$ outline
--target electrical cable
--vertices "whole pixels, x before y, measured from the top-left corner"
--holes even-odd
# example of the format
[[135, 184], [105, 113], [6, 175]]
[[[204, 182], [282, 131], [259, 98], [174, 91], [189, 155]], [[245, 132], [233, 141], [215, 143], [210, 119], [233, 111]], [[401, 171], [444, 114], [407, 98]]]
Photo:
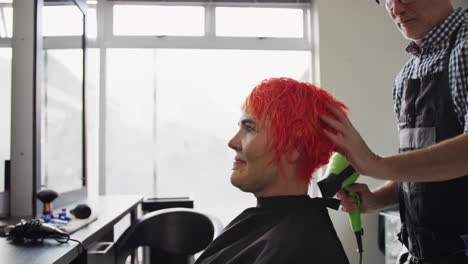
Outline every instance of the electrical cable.
[[356, 232], [354, 232], [356, 238], [357, 246], [357, 251], [359, 254], [359, 263], [362, 264], [362, 257], [363, 253], [362, 238], [363, 230], [361, 229], [360, 231]]
[[75, 239], [69, 238], [70, 242], [71, 241], [77, 242], [80, 246], [81, 248], [81, 252], [78, 253], [80, 254], [84, 252], [85, 252], [85, 248], [81, 241]]

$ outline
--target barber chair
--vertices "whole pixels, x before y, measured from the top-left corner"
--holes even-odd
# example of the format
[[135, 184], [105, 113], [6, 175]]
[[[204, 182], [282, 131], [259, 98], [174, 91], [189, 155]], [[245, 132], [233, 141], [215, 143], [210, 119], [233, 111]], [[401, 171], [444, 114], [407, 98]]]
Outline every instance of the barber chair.
[[190, 264], [194, 262], [194, 254], [204, 250], [211, 242], [219, 231], [220, 225], [217, 219], [192, 209], [184, 208], [170, 208], [156, 211], [146, 214], [124, 232], [114, 245], [115, 263], [120, 264], [124, 264], [127, 257], [140, 246], [148, 246], [151, 252], [150, 259], [150, 263], [179, 264]]

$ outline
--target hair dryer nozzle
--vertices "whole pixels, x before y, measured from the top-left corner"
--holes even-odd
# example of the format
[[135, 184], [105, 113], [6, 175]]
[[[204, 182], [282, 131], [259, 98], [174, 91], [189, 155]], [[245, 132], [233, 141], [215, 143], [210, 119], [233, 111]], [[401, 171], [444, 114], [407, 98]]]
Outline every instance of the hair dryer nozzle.
[[356, 171], [342, 155], [338, 153], [332, 154], [332, 156], [328, 165], [326, 173], [326, 177], [318, 183], [320, 189], [323, 197], [332, 197], [341, 189], [345, 188], [356, 181], [359, 175]]
[[322, 180], [318, 182], [318, 185], [323, 197], [332, 197], [341, 189], [342, 183], [342, 179], [341, 179], [335, 174], [331, 174]]

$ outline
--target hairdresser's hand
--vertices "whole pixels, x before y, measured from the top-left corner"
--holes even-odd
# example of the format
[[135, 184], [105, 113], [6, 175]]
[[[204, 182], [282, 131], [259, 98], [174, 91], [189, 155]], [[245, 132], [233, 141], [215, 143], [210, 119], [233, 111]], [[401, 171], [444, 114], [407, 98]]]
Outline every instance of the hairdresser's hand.
[[[349, 186], [349, 190], [360, 194], [360, 198], [361, 202], [360, 208], [362, 213], [372, 213], [377, 211], [382, 208], [381, 204], [375, 194], [369, 190], [368, 186], [365, 184], [356, 183]], [[347, 194], [344, 190], [340, 190], [337, 194], [337, 196], [341, 201], [341, 207], [343, 211], [348, 212], [355, 210], [358, 207], [353, 197]]]
[[328, 109], [335, 118], [324, 115], [320, 118], [338, 133], [338, 135], [326, 130], [324, 130], [325, 135], [332, 141], [334, 142], [337, 148], [336, 151], [343, 155], [360, 174], [371, 176], [378, 174], [379, 168], [379, 161], [381, 158], [372, 152], [359, 133], [355, 128], [345, 113], [339, 109], [329, 105]]

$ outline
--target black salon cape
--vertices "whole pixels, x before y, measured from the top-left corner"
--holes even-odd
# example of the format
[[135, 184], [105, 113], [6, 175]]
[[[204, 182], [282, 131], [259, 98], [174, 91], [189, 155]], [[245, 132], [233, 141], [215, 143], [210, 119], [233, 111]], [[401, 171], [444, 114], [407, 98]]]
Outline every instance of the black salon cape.
[[349, 263], [341, 243], [333, 226], [327, 210], [321, 198], [311, 198], [306, 195], [301, 196], [282, 196], [261, 198], [257, 198], [257, 207], [248, 208], [238, 216], [226, 227], [221, 235], [213, 241], [194, 264], [272, 264], [319, 263], [336, 264]]

